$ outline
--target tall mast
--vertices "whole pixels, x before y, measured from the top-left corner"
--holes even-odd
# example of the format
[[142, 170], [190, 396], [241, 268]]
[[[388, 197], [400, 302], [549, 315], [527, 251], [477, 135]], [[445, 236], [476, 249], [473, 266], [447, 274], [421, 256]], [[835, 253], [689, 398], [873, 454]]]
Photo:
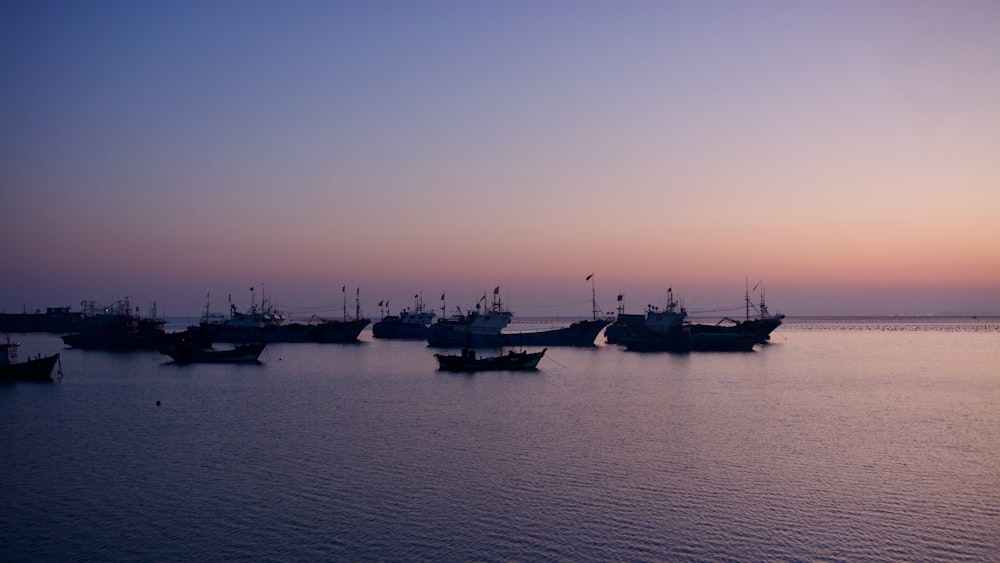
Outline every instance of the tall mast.
[[749, 290], [748, 279], [748, 275], [745, 279], [745, 296], [746, 316], [746, 320], [749, 321], [750, 319], [749, 313], [750, 303]]
[[596, 281], [594, 277], [594, 273], [592, 273], [585, 278], [592, 282], [592, 310], [593, 320], [597, 321], [597, 313], [598, 311], [596, 301]]
[[346, 297], [346, 285], [344, 285], [343, 287], [342, 285], [343, 314], [344, 320], [347, 320]]

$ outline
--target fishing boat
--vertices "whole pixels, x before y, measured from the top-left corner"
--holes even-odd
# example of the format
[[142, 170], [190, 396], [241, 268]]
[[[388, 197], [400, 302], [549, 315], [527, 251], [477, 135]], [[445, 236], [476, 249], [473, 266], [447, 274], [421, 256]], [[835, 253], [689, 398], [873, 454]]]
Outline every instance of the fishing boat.
[[161, 353], [170, 357], [178, 364], [203, 363], [259, 363], [259, 357], [265, 348], [266, 342], [240, 345], [230, 349], [202, 349], [197, 347], [174, 344], [168, 345], [160, 349]]
[[473, 310], [462, 312], [459, 307], [457, 314], [447, 318], [441, 318], [429, 327], [427, 339], [430, 346], [441, 347], [479, 347], [498, 346], [502, 345], [501, 330], [509, 324], [513, 316], [511, 312], [504, 309], [499, 294], [499, 286], [494, 290], [492, 303], [486, 311], [480, 311], [486, 300], [485, 293]]
[[[422, 340], [428, 338], [429, 326], [435, 321], [436, 315], [433, 311], [427, 311], [424, 306], [422, 295], [418, 293], [414, 297], [415, 302], [413, 309], [405, 308], [397, 315], [386, 314], [382, 316], [381, 320], [372, 325], [373, 336], [377, 338], [392, 339], [405, 339]], [[379, 301], [379, 306], [383, 307], [383, 302]], [[388, 308], [388, 302], [385, 302], [385, 307]], [[442, 294], [442, 303], [444, 300], [444, 294]]]
[[641, 338], [649, 332], [655, 332], [665, 333], [674, 331], [683, 325], [687, 317], [687, 311], [673, 296], [672, 288], [668, 288], [665, 306], [647, 305], [645, 314], [625, 314], [622, 293], [618, 297], [618, 313], [615, 321], [606, 327], [605, 334], [606, 341], [611, 344], [622, 344], [629, 338]]
[[439, 354], [434, 355], [439, 364], [439, 369], [446, 371], [470, 372], [479, 371], [513, 371], [534, 370], [548, 349], [530, 353], [525, 351], [516, 352], [512, 350], [496, 356], [477, 356], [474, 350], [470, 348], [463, 348], [460, 354], [451, 355]]
[[501, 345], [506, 346], [565, 346], [588, 347], [595, 346], [595, 342], [599, 334], [611, 323], [611, 319], [604, 317], [596, 302], [596, 288], [594, 284], [594, 274], [590, 274], [585, 280], [592, 282], [592, 319], [586, 319], [575, 322], [566, 327], [540, 330], [501, 331]]
[[308, 326], [310, 337], [310, 341], [318, 343], [342, 343], [357, 342], [361, 333], [364, 329], [371, 321], [366, 318], [362, 318], [338, 320], [329, 320], [317, 318], [319, 322]]
[[622, 342], [628, 351], [648, 351], [693, 352], [703, 351], [726, 352], [752, 351], [755, 343], [755, 333], [733, 327], [713, 325], [687, 324], [667, 332], [644, 330], [625, 337]]
[[82, 327], [82, 312], [74, 312], [68, 307], [48, 307], [43, 313], [40, 309], [33, 312], [24, 311], [20, 313], [0, 313], [0, 332], [11, 333], [45, 332], [66, 334], [76, 332]]
[[[229, 305], [229, 317], [221, 320], [215, 319], [208, 322], [215, 322], [220, 325], [214, 339], [218, 342], [241, 344], [247, 342], [288, 342], [292, 341], [305, 342], [310, 340], [308, 332], [301, 324], [302, 330], [295, 330], [295, 327], [287, 328], [283, 326], [285, 317], [273, 306], [261, 289], [262, 297], [259, 306], [255, 298], [255, 287], [250, 287], [251, 305], [245, 312], [238, 311], [230, 296]], [[206, 322], [209, 316], [207, 312], [205, 317]]]
[[85, 300], [80, 331], [60, 337], [65, 344], [74, 348], [121, 351], [140, 350], [156, 350], [165, 343], [165, 319], [158, 317], [155, 302], [150, 316], [141, 318], [138, 307], [132, 306], [128, 297], [98, 311], [95, 301]]
[[371, 321], [360, 316], [359, 295], [356, 307], [357, 316], [352, 319], [348, 317], [345, 297], [344, 320], [328, 320], [313, 314], [308, 323], [293, 323], [285, 324], [285, 316], [275, 308], [271, 302], [263, 296], [259, 307], [253, 296], [253, 288], [251, 288], [251, 306], [245, 313], [238, 312], [230, 301], [230, 317], [224, 321], [215, 340], [221, 342], [240, 344], [247, 342], [290, 343], [302, 343], [306, 342], [329, 343], [356, 342], [360, 334]]
[[610, 319], [595, 319], [591, 320], [585, 319], [573, 323], [566, 327], [542, 330], [529, 330], [505, 332], [501, 331], [501, 345], [506, 346], [564, 346], [587, 347], [595, 346], [595, 342], [598, 336], [610, 323]]
[[60, 353], [49, 356], [39, 356], [23, 361], [19, 360], [19, 343], [10, 341], [9, 336], [5, 343], [0, 343], [2, 350], [0, 354], [0, 381], [4, 382], [27, 381], [45, 382], [51, 380], [51, 374], [55, 366], [60, 360]]
[[[765, 343], [770, 340], [770, 334], [782, 324], [785, 315], [780, 313], [774, 314], [770, 313], [765, 302], [765, 294], [763, 282], [759, 282], [754, 287], [754, 291], [759, 285], [761, 290], [759, 307], [755, 307], [750, 299], [750, 291], [748, 290], [745, 297], [746, 309], [746, 320], [742, 322], [742, 326], [755, 333], [755, 341], [758, 343]], [[751, 318], [750, 313], [750, 309], [756, 309], [757, 317]]]
[[343, 311], [343, 320], [324, 319], [315, 315], [309, 322], [319, 321], [308, 326], [311, 341], [319, 343], [345, 343], [358, 342], [360, 334], [371, 321], [362, 317], [360, 307], [360, 289], [356, 288], [355, 310], [353, 318], [348, 315], [346, 296], [346, 286], [343, 286], [342, 292], [344, 296]]
[[665, 351], [680, 352], [703, 351], [750, 351], [757, 339], [757, 328], [740, 323], [729, 325], [720, 323], [715, 325], [690, 322], [687, 317], [687, 310], [674, 296], [672, 288], [668, 288], [665, 307], [648, 305], [645, 315], [634, 315], [624, 316], [619, 305], [619, 319], [607, 328], [605, 334], [609, 343], [621, 344], [631, 351]]

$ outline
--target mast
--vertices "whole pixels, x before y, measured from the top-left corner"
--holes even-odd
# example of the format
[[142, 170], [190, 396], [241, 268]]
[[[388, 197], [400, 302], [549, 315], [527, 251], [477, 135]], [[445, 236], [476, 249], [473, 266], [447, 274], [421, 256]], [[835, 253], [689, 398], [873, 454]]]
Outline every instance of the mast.
[[594, 273], [589, 274], [586, 279], [592, 282], [592, 310], [593, 320], [597, 321], [597, 316], [598, 310], [596, 302], [596, 281], [594, 278]]
[[746, 316], [746, 320], [749, 321], [750, 319], [749, 313], [750, 305], [749, 288], [748, 281], [748, 277], [745, 277], [745, 296]]

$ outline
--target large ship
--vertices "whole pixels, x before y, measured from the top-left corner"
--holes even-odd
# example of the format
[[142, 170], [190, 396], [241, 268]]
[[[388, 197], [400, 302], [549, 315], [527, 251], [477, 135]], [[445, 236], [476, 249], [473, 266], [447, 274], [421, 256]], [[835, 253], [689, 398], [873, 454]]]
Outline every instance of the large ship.
[[[397, 315], [385, 314], [380, 321], [373, 324], [372, 329], [374, 337], [388, 339], [404, 339], [423, 340], [427, 338], [430, 330], [430, 326], [436, 317], [435, 312], [425, 310], [422, 294], [417, 293], [414, 297], [415, 302], [413, 309], [405, 308]], [[383, 302], [379, 302], [379, 307], [383, 306]]]
[[629, 351], [658, 351], [681, 352], [704, 351], [751, 351], [755, 343], [755, 333], [731, 326], [695, 324], [684, 323], [667, 331], [658, 331], [645, 329], [625, 337], [622, 342]]
[[473, 309], [462, 312], [460, 308], [456, 314], [447, 318], [441, 318], [429, 327], [427, 339], [430, 346], [443, 347], [464, 347], [497, 346], [501, 345], [501, 330], [511, 322], [513, 314], [503, 308], [498, 286], [493, 293], [493, 302], [487, 310], [481, 310], [486, 301], [485, 293]]
[[568, 326], [552, 329], [501, 332], [501, 343], [505, 346], [567, 346], [588, 347], [595, 346], [595, 342], [599, 334], [611, 323], [611, 319], [604, 317], [597, 305], [596, 298], [596, 289], [593, 284], [594, 275], [590, 274], [586, 279], [592, 282], [592, 319], [587, 319], [574, 322]]
[[44, 312], [37, 310], [33, 312], [11, 313], [0, 313], [0, 332], [13, 333], [45, 332], [66, 334], [79, 331], [82, 325], [82, 312], [74, 312], [68, 307], [48, 307]]
[[[754, 289], [760, 285], [761, 289], [760, 302], [759, 307], [755, 307], [751, 301], [750, 296], [750, 291], [748, 290], [745, 297], [746, 309], [746, 320], [741, 323], [744, 328], [755, 333], [755, 342], [760, 343], [765, 343], [770, 340], [770, 334], [782, 324], [785, 315], [780, 313], [773, 314], [769, 312], [765, 300], [765, 294], [762, 282], [758, 282]], [[756, 316], [752, 318], [750, 314], [751, 309], [756, 309]]]
[[532, 330], [501, 332], [501, 343], [505, 346], [567, 346], [586, 347], [595, 346], [595, 342], [599, 334], [611, 321], [607, 319], [584, 319], [573, 323], [566, 327], [532, 331]]
[[607, 326], [605, 333], [606, 341], [610, 344], [622, 344], [628, 338], [640, 335], [647, 331], [660, 332], [668, 332], [681, 326], [687, 318], [687, 310], [673, 297], [672, 288], [668, 288], [666, 304], [663, 308], [648, 304], [645, 314], [624, 314], [623, 295], [618, 295], [618, 313], [615, 321]]
[[78, 331], [61, 337], [64, 343], [72, 348], [127, 351], [133, 350], [157, 349], [166, 342], [165, 320], [157, 315], [156, 304], [153, 305], [151, 316], [141, 318], [138, 307], [133, 308], [128, 297], [109, 306], [98, 309], [94, 301], [85, 300], [81, 326]]
[[251, 307], [245, 312], [238, 312], [235, 306], [230, 301], [230, 317], [222, 322], [214, 341], [239, 344], [254, 342], [275, 343], [300, 343], [305, 342], [330, 343], [355, 342], [364, 328], [370, 323], [369, 319], [361, 318], [359, 300], [356, 309], [356, 315], [354, 319], [348, 318], [345, 293], [344, 320], [329, 320], [313, 315], [308, 323], [293, 323], [285, 324], [285, 316], [275, 308], [269, 300], [263, 296], [259, 307], [253, 297], [252, 289]]
[[630, 351], [666, 351], [679, 352], [702, 351], [751, 351], [757, 339], [756, 326], [737, 323], [730, 325], [720, 323], [713, 325], [688, 322], [687, 311], [673, 296], [672, 288], [668, 288], [666, 305], [662, 308], [648, 304], [645, 315], [624, 315], [620, 304], [618, 321], [607, 328], [606, 337], [609, 343], [622, 344]]

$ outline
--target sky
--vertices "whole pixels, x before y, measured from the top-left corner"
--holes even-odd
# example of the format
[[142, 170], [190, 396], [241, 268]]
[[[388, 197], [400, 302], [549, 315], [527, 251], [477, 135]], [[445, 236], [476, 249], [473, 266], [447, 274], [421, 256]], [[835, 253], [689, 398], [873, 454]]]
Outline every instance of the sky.
[[602, 310], [614, 311], [619, 293], [628, 313], [663, 302], [668, 287], [695, 313], [741, 308], [745, 291], [763, 281], [770, 310], [794, 314], [1000, 314], [1000, 1], [519, 1], [0, 1], [0, 232], [7, 244], [0, 282], [0, 312], [123, 300], [176, 317], [225, 310], [228, 299], [242, 309], [263, 293], [290, 314], [330, 313], [360, 295], [363, 313], [377, 317], [381, 300], [397, 311], [422, 293], [429, 307], [469, 307], [497, 285], [516, 316], [588, 316], [593, 291]]

